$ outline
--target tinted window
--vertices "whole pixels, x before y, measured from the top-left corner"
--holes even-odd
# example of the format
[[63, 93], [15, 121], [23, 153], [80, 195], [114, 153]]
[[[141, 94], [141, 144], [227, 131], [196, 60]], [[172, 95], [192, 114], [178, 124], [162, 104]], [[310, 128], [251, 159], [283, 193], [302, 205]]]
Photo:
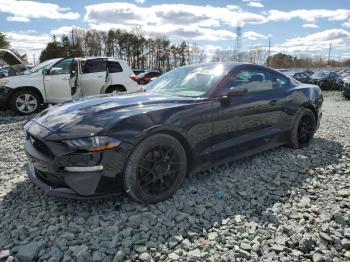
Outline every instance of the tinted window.
[[106, 60], [104, 59], [94, 59], [92, 60], [88, 60], [83, 62], [82, 64], [83, 72], [84, 74], [91, 73], [103, 72], [106, 71]]
[[[276, 74], [273, 74], [272, 83], [273, 90], [274, 89], [283, 88], [287, 88], [289, 83], [289, 79], [280, 75]], [[306, 77], [305, 75], [304, 77]]]
[[69, 58], [71, 59], [65, 59], [60, 61], [53, 66], [50, 70], [50, 75], [51, 75], [70, 74], [72, 66], [73, 58]]
[[238, 87], [245, 88], [247, 89], [249, 93], [254, 92], [264, 91], [267, 90], [271, 90], [273, 89], [273, 85], [270, 73], [266, 71], [260, 70], [242, 70], [237, 74], [231, 78], [230, 78], [226, 88], [227, 90], [231, 88], [232, 87]]
[[114, 73], [123, 72], [123, 70], [120, 64], [121, 63], [110, 61], [107, 62], [108, 72], [110, 73]]

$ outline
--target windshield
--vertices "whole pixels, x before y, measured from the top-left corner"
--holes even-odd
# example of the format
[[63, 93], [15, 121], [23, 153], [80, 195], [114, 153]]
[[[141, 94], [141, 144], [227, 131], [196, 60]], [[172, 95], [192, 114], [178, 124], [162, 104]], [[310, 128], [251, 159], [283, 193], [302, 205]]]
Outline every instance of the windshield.
[[146, 92], [158, 93], [165, 94], [181, 96], [192, 97], [198, 97], [204, 95], [221, 80], [224, 75], [226, 71], [223, 64], [212, 64], [210, 65], [205, 65], [193, 67], [184, 67], [173, 70], [161, 76], [149, 84], [145, 88]]
[[45, 68], [48, 68], [49, 67], [60, 60], [61, 59], [52, 59], [41, 63], [26, 71], [27, 74], [27, 72], [30, 73], [35, 73]]
[[327, 76], [326, 73], [322, 72], [317, 72], [313, 74], [312, 77], [313, 78], [317, 79], [318, 78], [322, 78]]

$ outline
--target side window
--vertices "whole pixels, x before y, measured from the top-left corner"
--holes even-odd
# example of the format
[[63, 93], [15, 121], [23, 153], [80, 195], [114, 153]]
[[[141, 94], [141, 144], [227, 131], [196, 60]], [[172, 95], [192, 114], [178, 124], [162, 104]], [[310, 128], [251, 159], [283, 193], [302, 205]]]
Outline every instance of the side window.
[[73, 58], [68, 58], [70, 59], [65, 59], [60, 61], [53, 66], [50, 70], [50, 75], [54, 75], [69, 74], [71, 73]]
[[88, 60], [82, 63], [82, 68], [83, 74], [93, 73], [102, 72], [106, 71], [106, 60], [104, 59], [91, 59], [93, 60]]
[[110, 73], [114, 73], [123, 72], [123, 70], [119, 62], [109, 61], [107, 62], [108, 72]]
[[237, 74], [230, 79], [228, 85], [228, 89], [232, 87], [236, 87], [245, 88], [248, 90], [248, 93], [264, 91], [273, 89], [272, 78], [271, 80], [271, 75], [269, 72], [261, 70], [242, 70]]
[[[289, 79], [283, 76], [277, 74], [273, 74], [272, 85], [273, 89], [286, 88], [287, 88], [289, 83]], [[300, 75], [303, 77], [306, 77], [302, 75]]]

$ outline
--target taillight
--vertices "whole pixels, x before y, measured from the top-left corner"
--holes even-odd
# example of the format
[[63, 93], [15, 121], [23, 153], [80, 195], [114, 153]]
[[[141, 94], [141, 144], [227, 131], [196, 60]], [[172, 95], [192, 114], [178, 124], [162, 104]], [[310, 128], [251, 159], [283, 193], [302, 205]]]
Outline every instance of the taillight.
[[136, 75], [131, 75], [130, 78], [136, 82], [137, 82], [137, 78], [138, 79]]

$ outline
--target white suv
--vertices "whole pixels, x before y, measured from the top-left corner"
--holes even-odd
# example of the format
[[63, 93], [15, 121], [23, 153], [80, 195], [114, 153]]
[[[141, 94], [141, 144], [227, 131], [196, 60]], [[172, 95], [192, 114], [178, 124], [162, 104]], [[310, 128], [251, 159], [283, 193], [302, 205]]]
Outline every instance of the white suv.
[[125, 61], [108, 58], [72, 58], [54, 59], [46, 61], [26, 71], [21, 75], [7, 77], [0, 79], [0, 104], [10, 106], [13, 111], [21, 115], [27, 115], [38, 111], [46, 104], [55, 104], [85, 96], [91, 96], [116, 92], [134, 92], [141, 91], [142, 87], [140, 86], [130, 77], [135, 75]]

